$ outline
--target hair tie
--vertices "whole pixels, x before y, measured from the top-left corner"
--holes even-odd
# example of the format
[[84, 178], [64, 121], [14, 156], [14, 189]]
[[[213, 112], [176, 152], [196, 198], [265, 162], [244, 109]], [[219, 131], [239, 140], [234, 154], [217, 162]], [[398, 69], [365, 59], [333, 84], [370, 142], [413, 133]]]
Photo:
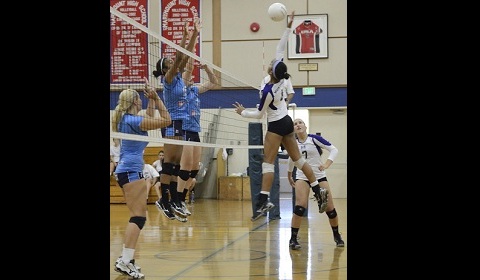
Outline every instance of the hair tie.
[[275, 69], [279, 63], [280, 61], [281, 63], [281, 60], [277, 60], [273, 65], [272, 69], [273, 75], [276, 79], [278, 79], [275, 74], [275, 70], [277, 69]]
[[161, 74], [165, 73], [163, 71], [163, 64], [164, 58], [162, 57], [160, 61], [160, 69], [159, 69]]

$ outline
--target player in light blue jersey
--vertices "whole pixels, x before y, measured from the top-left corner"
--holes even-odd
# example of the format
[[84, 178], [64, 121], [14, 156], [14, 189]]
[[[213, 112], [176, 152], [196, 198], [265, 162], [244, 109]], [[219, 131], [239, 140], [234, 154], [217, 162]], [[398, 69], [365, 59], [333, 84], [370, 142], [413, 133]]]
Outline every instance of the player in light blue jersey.
[[[122, 189], [125, 201], [130, 213], [130, 218], [126, 227], [122, 255], [117, 259], [114, 269], [118, 272], [132, 277], [136, 279], [144, 277], [135, 264], [134, 257], [136, 244], [141, 231], [145, 224], [146, 218], [147, 200], [146, 202], [147, 191], [146, 182], [143, 176], [143, 169], [144, 165], [143, 152], [149, 142], [122, 139], [120, 151], [120, 159], [114, 173], [118, 184]], [[142, 109], [142, 100], [138, 92], [132, 89], [128, 89], [124, 90], [120, 93], [118, 103], [114, 111], [112, 119], [112, 131], [115, 132], [147, 136], [149, 130], [153, 130], [165, 127], [171, 124], [171, 118], [164, 104], [154, 89], [148, 85], [148, 80], [146, 80], [144, 93], [148, 100], [146, 115], [142, 116], [138, 114]], [[159, 114], [156, 117], [155, 108], [157, 109]]]
[[[329, 217], [329, 221], [337, 247], [344, 247], [344, 243], [338, 230], [338, 219], [328, 181], [326, 175], [326, 169], [329, 168], [337, 156], [338, 150], [335, 146], [321, 136], [306, 133], [307, 127], [302, 119], [294, 119], [294, 129], [296, 136], [297, 144], [303, 157], [307, 163], [309, 163], [313, 170], [316, 178], [320, 186], [328, 190], [328, 202], [324, 213]], [[288, 179], [292, 187], [295, 188], [295, 205], [291, 222], [291, 238], [289, 242], [290, 248], [295, 250], [301, 247], [297, 240], [297, 235], [302, 222], [302, 218], [308, 205], [308, 199], [310, 190], [309, 185], [310, 181], [302, 171], [297, 169], [295, 179], [293, 181], [293, 171], [294, 167], [292, 159], [289, 157], [288, 175]], [[327, 150], [329, 153], [325, 162], [322, 162], [322, 157], [323, 150]]]
[[234, 106], [237, 113], [244, 117], [260, 119], [266, 115], [268, 124], [264, 142], [264, 156], [262, 166], [262, 185], [261, 190], [256, 200], [256, 210], [250, 220], [255, 221], [268, 211], [276, 206], [268, 200], [270, 194], [270, 190], [274, 179], [274, 163], [281, 145], [286, 149], [289, 155], [293, 160], [296, 167], [304, 172], [310, 180], [312, 189], [317, 197], [319, 202], [325, 206], [327, 202], [327, 191], [320, 187], [309, 164], [302, 158], [295, 140], [292, 119], [288, 114], [287, 103], [287, 93], [284, 89], [284, 82], [290, 78], [286, 65], [283, 61], [283, 52], [289, 36], [295, 13], [293, 11], [289, 18], [285, 31], [277, 46], [276, 58], [270, 64], [267, 71], [270, 76], [270, 80], [261, 89], [261, 97], [259, 107], [255, 110], [245, 110], [242, 104], [235, 102]]
[[[186, 70], [183, 75], [186, 86], [187, 98], [187, 106], [188, 116], [183, 122], [182, 128], [185, 130], [186, 141], [200, 142], [199, 132], [201, 131], [200, 120], [201, 111], [200, 106], [200, 100], [199, 95], [217, 86], [218, 80], [216, 76], [209, 66], [205, 64], [200, 64], [199, 68], [205, 70], [209, 80], [198, 84], [193, 83], [193, 79], [192, 75], [194, 64], [191, 57], [186, 66]], [[184, 145], [180, 165], [180, 170], [178, 174], [178, 186], [177, 190], [180, 197], [183, 210], [188, 215], [192, 215], [191, 214], [186, 205], [186, 195], [192, 185], [194, 179], [198, 173], [200, 168], [200, 163], [202, 150], [201, 146]]]
[[[160, 77], [163, 85], [163, 94], [165, 103], [172, 119], [172, 124], [161, 130], [163, 138], [179, 140], [185, 140], [185, 132], [182, 127], [183, 122], [187, 116], [187, 110], [186, 89], [182, 74], [189, 58], [185, 53], [177, 51], [174, 60], [170, 58], [160, 58], [153, 73], [156, 78]], [[174, 218], [185, 223], [187, 214], [182, 209], [180, 199], [177, 192], [177, 178], [180, 167], [180, 162], [183, 145], [179, 145], [164, 143], [164, 156], [163, 171], [160, 177], [162, 197], [157, 205], [163, 212], [166, 217], [170, 219]], [[201, 27], [200, 19], [196, 18], [193, 26], [193, 30], [190, 36], [189, 27], [189, 21], [185, 22], [182, 39], [179, 45], [183, 48], [188, 40], [187, 51], [192, 52], [198, 38], [198, 34]], [[168, 201], [168, 191], [170, 194], [170, 201]]]

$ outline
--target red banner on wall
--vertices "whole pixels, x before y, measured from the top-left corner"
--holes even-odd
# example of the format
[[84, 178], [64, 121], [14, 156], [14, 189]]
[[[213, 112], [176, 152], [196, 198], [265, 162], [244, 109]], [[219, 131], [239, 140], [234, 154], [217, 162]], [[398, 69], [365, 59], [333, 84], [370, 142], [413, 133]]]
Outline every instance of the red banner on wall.
[[[185, 22], [189, 22], [189, 26], [193, 31], [194, 18], [200, 18], [200, 0], [162, 0], [160, 8], [161, 17], [161, 36], [171, 41], [177, 45], [179, 45], [182, 39]], [[176, 49], [175, 49], [163, 43], [161, 45], [161, 56], [166, 57], [175, 58]], [[200, 82], [200, 71], [199, 67], [194, 67], [193, 74], [192, 72], [193, 81], [197, 83]], [[197, 44], [194, 52], [198, 57], [201, 53], [200, 46], [201, 48], [201, 29], [200, 31]], [[199, 65], [199, 61], [195, 61], [195, 66]]]
[[[111, 83], [144, 83], [143, 77], [148, 77], [148, 40], [146, 34], [137, 28], [115, 16], [111, 14]], [[130, 18], [143, 25], [148, 26], [148, 19], [147, 14], [148, 0], [137, 0], [133, 1], [117, 0], [110, 0], [111, 7], [126, 15]]]

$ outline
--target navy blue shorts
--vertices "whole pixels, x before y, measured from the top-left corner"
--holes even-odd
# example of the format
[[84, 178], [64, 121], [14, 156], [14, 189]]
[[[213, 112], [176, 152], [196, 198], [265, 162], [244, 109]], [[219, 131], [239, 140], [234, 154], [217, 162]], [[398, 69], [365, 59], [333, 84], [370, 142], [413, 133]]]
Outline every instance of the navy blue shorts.
[[123, 173], [119, 173], [115, 174], [115, 177], [120, 187], [123, 188], [123, 185], [127, 184], [127, 183], [139, 180], [144, 178], [143, 172], [121, 172]]

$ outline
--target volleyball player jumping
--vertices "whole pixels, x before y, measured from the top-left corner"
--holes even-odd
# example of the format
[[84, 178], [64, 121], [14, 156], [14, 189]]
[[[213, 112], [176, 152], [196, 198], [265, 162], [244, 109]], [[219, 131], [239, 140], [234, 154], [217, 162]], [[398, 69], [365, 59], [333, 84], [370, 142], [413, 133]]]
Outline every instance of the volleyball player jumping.
[[257, 110], [245, 110], [242, 104], [235, 102], [234, 106], [237, 113], [244, 117], [261, 119], [266, 113], [267, 117], [268, 126], [264, 142], [264, 156], [262, 166], [262, 186], [256, 202], [256, 210], [251, 219], [253, 221], [257, 220], [265, 213], [276, 206], [268, 200], [270, 194], [270, 190], [274, 179], [274, 162], [278, 153], [279, 147], [283, 145], [297, 168], [303, 171], [309, 180], [312, 189], [319, 205], [320, 213], [324, 212], [327, 204], [328, 192], [326, 189], [320, 187], [310, 166], [301, 155], [294, 136], [293, 122], [291, 118], [288, 114], [287, 103], [287, 93], [284, 89], [283, 83], [290, 78], [286, 65], [283, 61], [285, 47], [290, 33], [295, 12], [293, 11], [289, 18], [285, 31], [277, 46], [275, 59], [271, 63], [268, 68], [268, 73], [270, 76], [270, 80], [261, 90], [261, 95], [260, 104]]

